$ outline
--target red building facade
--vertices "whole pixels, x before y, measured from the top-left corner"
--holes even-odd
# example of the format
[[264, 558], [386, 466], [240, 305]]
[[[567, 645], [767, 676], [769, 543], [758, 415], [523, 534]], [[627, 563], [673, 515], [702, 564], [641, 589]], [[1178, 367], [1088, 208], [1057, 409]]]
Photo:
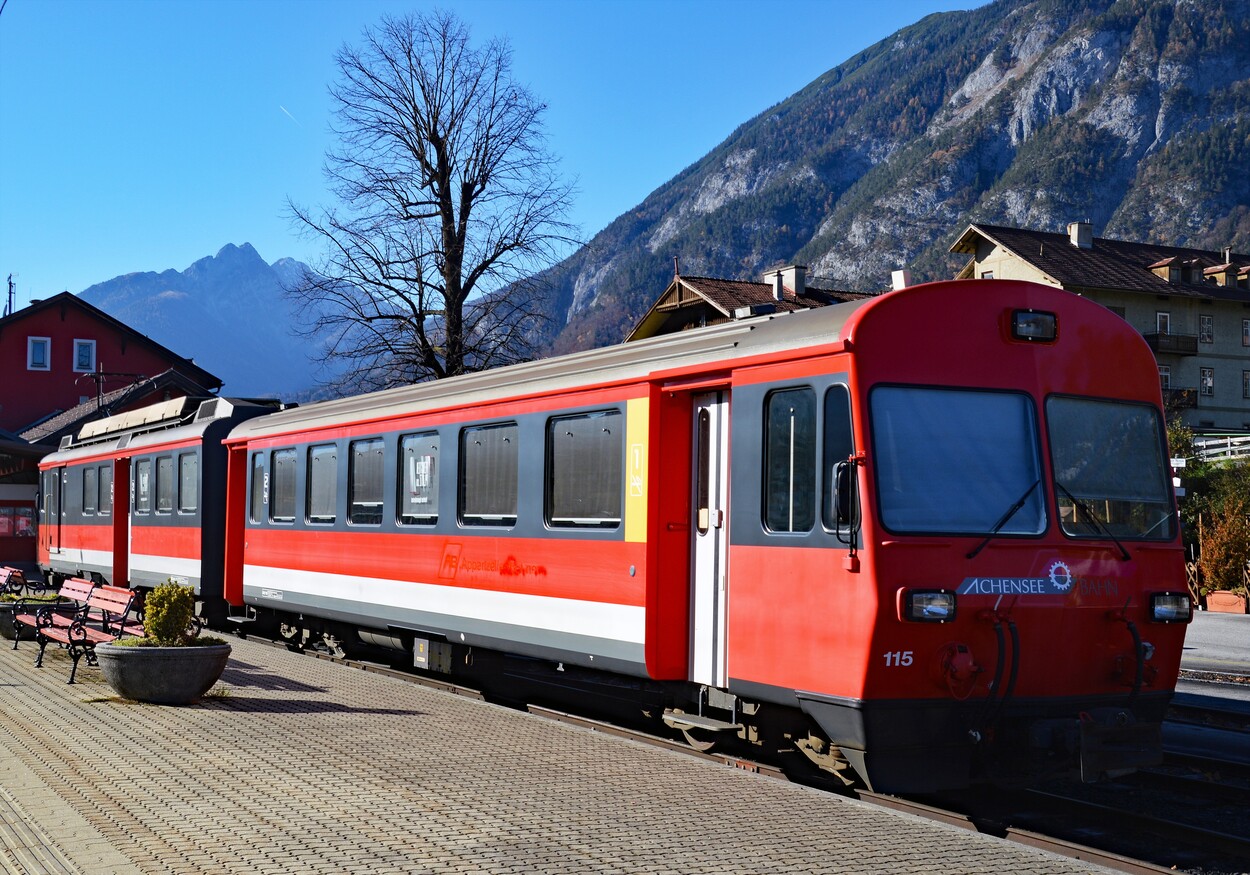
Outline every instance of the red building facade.
[[0, 419], [0, 428], [19, 434], [46, 418], [75, 407], [106, 392], [174, 369], [197, 385], [213, 391], [221, 387], [220, 379], [70, 293], [62, 293], [0, 319]]

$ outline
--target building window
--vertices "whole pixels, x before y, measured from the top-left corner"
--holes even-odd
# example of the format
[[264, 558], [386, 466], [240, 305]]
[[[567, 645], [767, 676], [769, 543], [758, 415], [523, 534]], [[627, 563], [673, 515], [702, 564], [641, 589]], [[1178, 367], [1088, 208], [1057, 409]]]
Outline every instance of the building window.
[[28, 361], [27, 366], [28, 370], [50, 370], [50, 348], [51, 340], [47, 337], [28, 337]]
[[1213, 317], [1210, 315], [1205, 315], [1199, 314], [1199, 342], [1209, 344], [1213, 343]]
[[517, 519], [519, 459], [518, 448], [518, 427], [514, 422], [495, 425], [466, 428], [461, 431], [460, 497], [459, 502], [461, 522], [470, 525], [486, 525], [507, 526], [514, 525]]
[[988, 280], [994, 279], [994, 272], [991, 270], [981, 271], [981, 279]]
[[1250, 370], [1243, 370], [1243, 399], [1250, 399]]
[[810, 387], [773, 392], [765, 401], [764, 472], [764, 525], [771, 532], [806, 532], [812, 528], [815, 516], [816, 428], [816, 394]]
[[437, 523], [439, 498], [438, 481], [439, 435], [435, 432], [422, 434], [406, 435], [401, 438], [400, 444], [399, 501], [399, 523], [406, 525], [433, 525]]
[[1171, 388], [1171, 369], [1169, 365], [1158, 365], [1158, 369], [1160, 384], [1162, 390], [1167, 390]]
[[384, 447], [382, 438], [351, 442], [350, 446], [348, 488], [350, 497], [349, 522], [358, 525], [379, 525], [382, 521], [383, 507]]
[[271, 475], [270, 520], [276, 522], [293, 522], [296, 508], [296, 451], [291, 449], [273, 451], [271, 458]]
[[1126, 318], [1125, 317], [1125, 308], [1120, 306], [1108, 306], [1107, 309], [1122, 319]]
[[73, 371], [83, 373], [95, 372], [96, 368], [96, 340], [74, 339], [74, 354]]
[[135, 513], [143, 514], [150, 513], [152, 505], [152, 459], [138, 459], [135, 464], [135, 496], [134, 507]]
[[582, 526], [611, 528], [620, 524], [623, 487], [623, 434], [620, 411], [614, 410], [569, 417], [554, 418], [548, 423], [547, 518], [549, 525], [575, 527]]
[[1250, 319], [1242, 319], [1242, 347], [1250, 347]]
[[337, 491], [337, 444], [311, 446], [308, 452], [307, 473], [308, 482], [306, 516], [309, 523], [334, 524], [336, 517]]
[[1156, 313], [1156, 330], [1158, 334], [1165, 335], [1170, 334], [1170, 312], [1160, 311]]
[[180, 513], [192, 513], [198, 509], [198, 456], [194, 453], [185, 453], [178, 456], [179, 464], [178, 508]]
[[1200, 395], [1210, 397], [1214, 395], [1214, 369], [1211, 367], [1200, 368]]

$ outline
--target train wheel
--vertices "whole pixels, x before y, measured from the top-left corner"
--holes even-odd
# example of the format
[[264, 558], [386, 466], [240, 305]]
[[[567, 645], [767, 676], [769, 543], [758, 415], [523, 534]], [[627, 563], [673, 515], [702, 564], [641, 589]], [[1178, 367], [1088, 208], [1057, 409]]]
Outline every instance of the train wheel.
[[279, 628], [279, 635], [285, 641], [287, 648], [293, 652], [303, 652], [308, 638], [308, 630], [298, 626], [283, 622]]

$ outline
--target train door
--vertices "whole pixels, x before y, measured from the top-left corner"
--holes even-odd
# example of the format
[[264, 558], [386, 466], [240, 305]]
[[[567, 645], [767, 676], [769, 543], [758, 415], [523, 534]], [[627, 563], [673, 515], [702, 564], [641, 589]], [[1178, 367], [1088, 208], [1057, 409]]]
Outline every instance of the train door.
[[40, 553], [47, 556], [49, 561], [61, 551], [61, 517], [63, 466], [46, 470], [41, 475], [41, 489], [39, 543]]
[[722, 687], [727, 683], [726, 652], [725, 642], [728, 514], [728, 392], [718, 391], [696, 395], [693, 400], [693, 488], [691, 618], [691, 641], [690, 678], [693, 682]]
[[118, 458], [113, 462], [110, 501], [113, 524], [113, 542], [112, 546], [113, 566], [111, 583], [117, 586], [129, 586], [130, 534], [130, 470], [131, 466], [129, 458]]

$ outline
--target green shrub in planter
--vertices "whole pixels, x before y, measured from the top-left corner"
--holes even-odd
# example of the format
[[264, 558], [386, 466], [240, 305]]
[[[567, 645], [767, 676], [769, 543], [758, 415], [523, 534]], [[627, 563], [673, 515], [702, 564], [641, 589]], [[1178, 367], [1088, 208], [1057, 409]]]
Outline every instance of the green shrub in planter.
[[148, 638], [157, 646], [186, 646], [193, 636], [192, 625], [194, 619], [195, 599], [193, 589], [168, 580], [153, 589], [144, 599], [144, 629]]

